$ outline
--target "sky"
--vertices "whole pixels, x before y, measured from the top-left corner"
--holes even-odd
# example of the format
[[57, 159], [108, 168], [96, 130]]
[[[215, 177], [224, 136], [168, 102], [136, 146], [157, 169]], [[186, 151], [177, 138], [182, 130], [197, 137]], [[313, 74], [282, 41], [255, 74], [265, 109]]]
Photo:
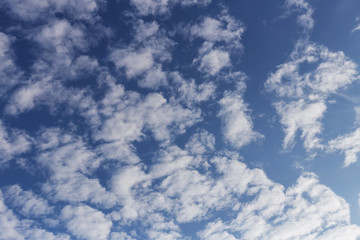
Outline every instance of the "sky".
[[360, 2], [356, 0], [245, 0], [241, 1], [205, 0], [2, 0], [0, 7], [0, 239], [9, 240], [35, 239], [61, 240], [80, 239], [88, 240], [197, 239], [211, 240], [258, 239], [283, 240], [291, 239], [348, 240], [360, 239], [360, 187], [358, 183], [360, 167], [360, 21]]

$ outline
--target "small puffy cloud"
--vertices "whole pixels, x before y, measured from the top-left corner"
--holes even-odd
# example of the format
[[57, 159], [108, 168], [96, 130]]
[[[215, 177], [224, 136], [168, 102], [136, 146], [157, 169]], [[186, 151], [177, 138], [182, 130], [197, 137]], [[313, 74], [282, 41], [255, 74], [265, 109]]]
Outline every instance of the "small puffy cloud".
[[10, 205], [18, 209], [21, 214], [27, 217], [41, 217], [49, 214], [53, 212], [53, 207], [50, 207], [48, 201], [43, 198], [38, 196], [31, 191], [26, 191], [22, 189], [19, 185], [13, 185], [5, 189], [4, 195], [7, 202], [8, 201]]
[[73, 235], [78, 238], [82, 239], [95, 240], [103, 240], [108, 239], [109, 232], [112, 226], [112, 222], [106, 218], [103, 213], [97, 210], [86, 205], [81, 205], [77, 206], [67, 205], [62, 209], [61, 214], [61, 219], [66, 222], [66, 226], [68, 231]]
[[110, 58], [115, 64], [118, 68], [124, 67], [126, 71], [127, 78], [131, 78], [140, 74], [152, 67], [154, 63], [153, 57], [150, 49], [143, 49], [136, 51], [132, 51], [126, 50], [120, 49], [122, 50], [116, 50], [112, 53]]
[[320, 140], [317, 135], [321, 133], [322, 129], [322, 125], [321, 120], [326, 110], [326, 104], [322, 101], [307, 102], [301, 99], [297, 101], [285, 103], [286, 102], [279, 102], [275, 104], [277, 112], [280, 116], [280, 122], [284, 127], [285, 137], [283, 143], [283, 147], [286, 149], [292, 147], [297, 131], [301, 129], [301, 137], [304, 141], [304, 147], [308, 150], [319, 148], [323, 148]]
[[83, 19], [90, 20], [94, 17], [94, 12], [98, 11], [99, 5], [104, 1], [100, 0], [79, 0], [76, 4], [71, 1], [67, 0], [31, 0], [24, 2], [20, 0], [7, 0], [2, 3], [10, 10], [13, 15], [22, 20], [27, 21], [36, 21], [34, 20], [44, 19], [57, 12], [65, 12], [71, 14], [72, 17], [79, 19]]
[[354, 131], [354, 132], [341, 136], [335, 139], [329, 141], [328, 146], [328, 150], [333, 151], [340, 151], [344, 153], [345, 153], [345, 155], [344, 166], [348, 166], [353, 163], [354, 163], [358, 160], [357, 156], [360, 152], [360, 128], [359, 128]]
[[243, 100], [241, 94], [234, 92], [226, 92], [223, 97], [219, 102], [221, 108], [218, 115], [222, 119], [223, 123], [223, 134], [225, 139], [236, 148], [240, 148], [245, 145], [249, 144], [249, 143], [264, 136], [258, 133], [253, 130], [253, 124], [246, 104]]
[[215, 139], [214, 135], [210, 134], [210, 133], [204, 130], [203, 130], [196, 133], [192, 136], [191, 137], [189, 141], [185, 146], [192, 154], [203, 154], [207, 152], [211, 152], [211, 151], [215, 150]]
[[135, 6], [138, 11], [140, 15], [157, 15], [168, 14], [170, 9], [175, 5], [180, 4], [183, 6], [189, 6], [198, 4], [201, 5], [205, 5], [209, 4], [212, 0], [186, 0], [182, 1], [178, 0], [164, 0], [160, 1], [156, 0], [130, 0], [131, 4]]
[[339, 239], [357, 239], [360, 235], [360, 227], [350, 224], [349, 206], [346, 204], [345, 200], [338, 196], [329, 188], [319, 183], [317, 176], [311, 173], [306, 173], [299, 177], [296, 185], [289, 187], [285, 192], [280, 188], [260, 188], [256, 198], [241, 206], [236, 218], [225, 223], [220, 220], [207, 224], [206, 228], [197, 235], [203, 239], [214, 239], [228, 237], [228, 239], [236, 239], [240, 236], [247, 239], [261, 239], [265, 237], [267, 239]]
[[211, 75], [214, 75], [218, 73], [222, 68], [231, 66], [231, 63], [229, 53], [225, 51], [221, 50], [215, 49], [206, 54], [202, 57], [199, 69]]
[[40, 239], [57, 240], [70, 240], [69, 236], [66, 234], [59, 234], [57, 235], [51, 232], [49, 232], [43, 229], [39, 229], [36, 223], [30, 220], [25, 219], [23, 220], [19, 219], [14, 213], [14, 212], [5, 205], [4, 198], [2, 193], [0, 190], [0, 226], [1, 224], [0, 233], [0, 239], [12, 239], [21, 240], [25, 239], [34, 240]]
[[203, 18], [201, 22], [197, 24], [191, 26], [189, 32], [191, 38], [197, 37], [209, 42], [221, 42], [226, 43], [232, 47], [241, 47], [240, 41], [245, 29], [244, 25], [238, 20], [232, 17], [225, 11], [216, 18], [207, 17]]
[[1, 32], [0, 33], [0, 63], [1, 61], [0, 70], [0, 94], [3, 95], [9, 90], [20, 82], [22, 76], [22, 72], [19, 70], [15, 64], [13, 57], [13, 52], [11, 47], [12, 39], [12, 38], [5, 34]]
[[20, 131], [15, 129], [11, 129], [10, 132], [6, 127], [0, 119], [0, 156], [1, 158], [0, 163], [0, 167], [4, 167], [6, 163], [14, 157], [26, 152], [30, 149], [31, 145], [31, 141], [30, 137], [26, 134]]
[[[140, 139], [143, 135], [143, 130], [146, 129], [151, 131], [155, 139], [159, 141], [170, 141], [172, 133], [184, 133], [187, 127], [192, 125], [200, 120], [200, 113], [196, 110], [192, 110], [184, 108], [177, 103], [170, 101], [169, 103], [161, 94], [155, 93], [150, 94], [143, 98], [142, 98], [137, 94], [129, 92], [123, 96], [124, 101], [119, 102], [116, 106], [116, 110], [105, 122], [97, 137], [109, 141], [124, 141], [128, 142]], [[106, 101], [111, 101], [110, 99]]]
[[315, 44], [304, 40], [299, 40], [291, 55], [291, 60], [279, 66], [276, 72], [271, 74], [265, 83], [266, 90], [274, 91], [282, 100], [274, 104], [277, 111], [280, 116], [280, 120], [284, 127], [285, 134], [284, 144], [284, 148], [291, 146], [299, 128], [302, 132], [301, 137], [304, 141], [304, 147], [308, 150], [322, 148], [321, 140], [318, 136], [322, 131], [321, 119], [326, 111], [326, 101], [329, 96], [348, 86], [359, 79], [356, 64], [345, 56], [343, 52], [332, 52], [324, 46]]
[[[268, 90], [275, 91], [280, 97], [299, 98], [309, 98], [315, 95], [320, 95], [326, 97], [330, 94], [334, 93], [338, 90], [347, 86], [358, 79], [357, 65], [345, 56], [343, 52], [332, 52], [324, 46], [300, 40], [297, 44], [291, 55], [291, 60], [283, 64], [279, 65], [277, 71], [271, 74], [267, 80], [265, 85]], [[300, 68], [310, 69], [304, 73], [300, 72]]]
[[294, 10], [298, 11], [300, 15], [298, 16], [297, 20], [299, 25], [303, 27], [306, 31], [312, 30], [314, 26], [314, 20], [312, 17], [314, 10], [310, 4], [305, 0], [286, 0], [285, 5], [289, 10]]
[[176, 93], [176, 97], [180, 102], [184, 102], [188, 106], [192, 106], [202, 102], [210, 100], [214, 95], [216, 88], [215, 84], [212, 82], [204, 82], [200, 84], [196, 84], [194, 79], [188, 80], [184, 79], [178, 72], [173, 72], [171, 75], [172, 82], [174, 87], [173, 91]]

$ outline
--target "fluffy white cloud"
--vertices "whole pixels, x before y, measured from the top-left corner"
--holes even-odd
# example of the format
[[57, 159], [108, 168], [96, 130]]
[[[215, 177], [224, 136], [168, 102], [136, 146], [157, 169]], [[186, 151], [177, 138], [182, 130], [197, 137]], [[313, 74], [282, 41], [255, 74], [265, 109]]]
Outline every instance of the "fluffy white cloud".
[[197, 104], [208, 100], [212, 98], [215, 92], [216, 88], [215, 84], [212, 82], [204, 82], [200, 84], [196, 84], [194, 79], [188, 80], [184, 79], [178, 72], [172, 72], [171, 77], [174, 88], [173, 90], [180, 102], [184, 102], [187, 106], [191, 107]]
[[356, 162], [358, 158], [357, 155], [360, 151], [360, 128], [359, 128], [354, 131], [354, 132], [341, 136], [335, 139], [329, 141], [328, 146], [328, 150], [333, 151], [337, 150], [342, 152], [346, 154], [345, 155], [344, 166], [348, 166], [351, 164]]
[[1, 61], [0, 70], [0, 94], [2, 95], [4, 94], [13, 87], [20, 82], [22, 76], [22, 72], [19, 70], [15, 64], [13, 57], [13, 53], [11, 49], [11, 46], [12, 38], [5, 34], [1, 32], [0, 33], [0, 63]]
[[0, 233], [0, 239], [22, 240], [26, 239], [33, 240], [41, 239], [58, 240], [70, 240], [69, 236], [65, 234], [60, 234], [56, 235], [43, 229], [38, 228], [37, 224], [31, 221], [26, 219], [22, 220], [17, 217], [12, 210], [5, 205], [3, 195], [0, 190], [0, 226], [1, 224]]
[[322, 124], [320, 120], [323, 116], [326, 110], [326, 106], [324, 102], [320, 100], [320, 101], [307, 102], [302, 99], [292, 102], [284, 103], [286, 102], [279, 102], [275, 104], [276, 109], [280, 117], [280, 122], [284, 127], [285, 137], [283, 143], [283, 147], [286, 149], [292, 147], [297, 131], [300, 130], [301, 132], [301, 137], [304, 141], [304, 145], [305, 149], [309, 150], [319, 148], [323, 148], [321, 141], [317, 136], [322, 130]]
[[[200, 113], [197, 111], [184, 108], [174, 102], [168, 102], [161, 94], [155, 93], [150, 94], [143, 98], [139, 95], [135, 93], [130, 92], [128, 93], [121, 93], [124, 100], [117, 99], [118, 105], [114, 105], [113, 114], [106, 120], [98, 137], [108, 141], [132, 141], [140, 139], [143, 134], [143, 129], [147, 129], [153, 132], [154, 139], [161, 141], [168, 141], [171, 137], [171, 133], [181, 133], [185, 132], [186, 127], [190, 126], [197, 122], [200, 118]], [[113, 100], [107, 99], [103, 99], [108, 102]]]
[[312, 30], [314, 26], [314, 21], [312, 17], [312, 15], [314, 11], [311, 5], [305, 0], [286, 0], [285, 5], [285, 6], [291, 10], [295, 10], [299, 12], [300, 12], [300, 14], [297, 19], [298, 22], [300, 26], [302, 26], [305, 30], [306, 31]]
[[11, 129], [10, 131], [6, 128], [1, 120], [0, 121], [0, 156], [1, 158], [0, 163], [0, 167], [4, 167], [6, 163], [14, 157], [30, 150], [31, 144], [31, 138], [26, 134], [25, 133], [15, 129]]
[[48, 201], [43, 198], [38, 196], [31, 191], [26, 191], [22, 189], [19, 185], [13, 185], [8, 187], [4, 193], [6, 199], [12, 207], [18, 208], [21, 214], [27, 217], [40, 217], [49, 214], [53, 212], [53, 207], [50, 207]]
[[210, 74], [210, 75], [214, 75], [218, 73], [222, 68], [231, 66], [229, 53], [221, 50], [215, 49], [204, 55], [201, 60], [200, 66], [200, 70], [201, 70]]
[[[350, 84], [358, 79], [357, 65], [355, 63], [345, 56], [343, 52], [332, 52], [324, 46], [311, 43], [307, 41], [299, 40], [291, 56], [291, 60], [283, 64], [279, 65], [277, 71], [271, 74], [267, 80], [265, 85], [268, 90], [275, 91], [280, 97], [299, 98], [314, 98], [318, 95], [325, 97]], [[300, 68], [305, 69], [305, 73], [300, 72]]]
[[69, 232], [73, 235], [81, 239], [94, 240], [103, 240], [108, 239], [109, 232], [112, 226], [112, 222], [106, 218], [104, 214], [97, 210], [86, 205], [82, 205], [76, 206], [67, 205], [62, 209], [61, 214], [61, 218], [66, 222], [66, 226]]
[[251, 201], [241, 206], [236, 218], [225, 223], [219, 220], [208, 224], [205, 230], [198, 233], [202, 239], [215, 239], [215, 237], [232, 239], [236, 239], [240, 236], [247, 239], [260, 239], [265, 237], [268, 239], [324, 239], [357, 239], [360, 235], [360, 227], [350, 224], [349, 208], [345, 201], [325, 186], [320, 184], [316, 176], [310, 173], [305, 173], [300, 177], [295, 185], [284, 191], [271, 183], [268, 189], [261, 187], [258, 192], [254, 192], [257, 196]]
[[164, 0], [160, 1], [156, 0], [130, 0], [131, 4], [135, 6], [138, 11], [140, 15], [157, 15], [168, 14], [170, 9], [175, 5], [177, 4], [181, 4], [183, 6], [189, 6], [197, 4], [201, 5], [205, 5], [209, 4], [212, 0], [186, 0], [182, 1], [178, 0]]
[[96, 12], [103, 1], [101, 0], [81, 0], [76, 3], [68, 0], [40, 0], [42, 1], [35, 0], [31, 0], [24, 2], [20, 0], [15, 0], [13, 1], [7, 0], [1, 3], [6, 6], [16, 17], [25, 21], [34, 21], [40, 19], [44, 19], [50, 15], [60, 11], [66, 12], [72, 15], [72, 17], [80, 19], [92, 20], [92, 17], [94, 17], [94, 12]]
[[223, 97], [219, 102], [221, 107], [220, 111], [218, 115], [222, 118], [223, 122], [223, 134], [226, 140], [234, 146], [240, 148], [245, 145], [263, 136], [253, 130], [253, 124], [247, 106], [244, 102], [240, 93], [236, 92], [226, 92]]
[[215, 18], [207, 17], [203, 18], [201, 22], [190, 27], [189, 33], [191, 37], [198, 37], [203, 39], [209, 42], [224, 42], [233, 47], [243, 47], [240, 43], [241, 38], [245, 30], [244, 26], [241, 22], [236, 19], [232, 17], [225, 11]]
[[275, 103], [276, 109], [281, 118], [281, 122], [284, 126], [285, 135], [284, 144], [285, 148], [291, 146], [299, 128], [302, 132], [301, 137], [304, 141], [304, 147], [308, 150], [322, 148], [321, 140], [318, 136], [322, 131], [322, 125], [320, 121], [326, 110], [326, 100], [330, 95], [335, 93], [340, 89], [349, 85], [358, 79], [357, 65], [345, 56], [343, 52], [332, 52], [324, 46], [318, 45], [300, 39], [291, 55], [291, 60], [279, 66], [277, 71], [271, 74], [265, 83], [265, 87], [270, 91], [274, 91], [283, 100]]
[[[199, 50], [198, 49], [199, 55], [193, 62], [200, 62], [199, 70], [211, 75], [215, 75], [222, 69], [225, 67], [230, 67], [231, 63], [229, 51], [235, 49], [238, 51], [242, 48], [240, 41], [245, 28], [241, 22], [231, 17], [225, 10], [215, 18], [206, 17], [199, 23], [188, 27], [184, 32], [189, 35], [190, 40], [196, 38], [200, 38], [205, 41]], [[223, 47], [217, 47], [220, 43]]]
[[61, 129], [49, 129], [40, 136], [39, 141], [37, 145], [41, 150], [37, 157], [37, 162], [42, 166], [49, 171], [49, 179], [42, 187], [47, 196], [57, 201], [80, 202], [90, 201], [90, 202], [102, 205], [104, 207], [112, 207], [116, 202], [115, 196], [110, 193], [99, 183], [99, 179], [89, 177], [99, 166], [102, 159], [98, 156], [93, 151], [89, 150], [82, 140], [69, 134], [62, 133]]

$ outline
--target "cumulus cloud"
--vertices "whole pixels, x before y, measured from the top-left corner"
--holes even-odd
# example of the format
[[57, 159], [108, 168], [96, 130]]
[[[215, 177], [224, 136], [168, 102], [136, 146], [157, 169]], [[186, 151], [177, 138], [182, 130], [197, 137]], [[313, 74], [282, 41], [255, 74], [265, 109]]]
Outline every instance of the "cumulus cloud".
[[11, 206], [17, 208], [21, 214], [27, 217], [41, 217], [49, 214], [53, 212], [53, 207], [50, 206], [47, 200], [35, 194], [31, 191], [27, 191], [22, 189], [19, 185], [13, 185], [5, 189], [4, 195], [7, 202], [8, 201]]
[[112, 226], [112, 222], [106, 218], [104, 214], [97, 210], [86, 205], [81, 205], [77, 206], [67, 205], [62, 209], [61, 213], [61, 217], [66, 223], [67, 230], [73, 235], [78, 238], [92, 240], [103, 240], [108, 239], [109, 232]]
[[[220, 220], [208, 224], [206, 228], [198, 233], [200, 239], [212, 239], [218, 238], [236, 239], [241, 236], [247, 239], [257, 239], [266, 237], [268, 239], [298, 239], [303, 238], [330, 239], [358, 239], [360, 232], [360, 227], [350, 224], [349, 212], [349, 208], [345, 201], [334, 193], [327, 187], [319, 183], [317, 177], [311, 173], [306, 173], [299, 177], [296, 185], [289, 187], [285, 192], [281, 188], [271, 187], [267, 189], [260, 189], [256, 198], [240, 208], [236, 218], [225, 223]], [[257, 226], [255, 231], [254, 225]]]
[[242, 48], [242, 44], [240, 42], [242, 35], [245, 30], [244, 24], [232, 17], [225, 10], [215, 18], [207, 17], [204, 18], [198, 23], [188, 27], [187, 31], [184, 32], [189, 36], [190, 40], [197, 38], [202, 38], [204, 42], [198, 51], [199, 55], [193, 62], [200, 62], [199, 70], [211, 75], [216, 75], [223, 67], [231, 67], [230, 50], [234, 50], [238, 51]]
[[356, 162], [357, 160], [357, 154], [360, 153], [360, 147], [359, 143], [360, 137], [360, 130], [359, 128], [354, 131], [354, 132], [340, 136], [337, 138], [329, 141], [328, 145], [328, 149], [331, 151], [335, 151], [335, 150], [343, 152], [345, 155], [344, 166], [346, 167]]
[[183, 1], [175, 0], [166, 0], [162, 1], [152, 0], [148, 0], [144, 1], [140, 0], [130, 0], [131, 4], [135, 6], [138, 11], [139, 15], [157, 15], [168, 14], [170, 9], [175, 5], [179, 4], [183, 6], [200, 5], [205, 5], [209, 4], [212, 0], [187, 0]]
[[274, 104], [280, 117], [285, 130], [284, 148], [290, 147], [296, 135], [298, 129], [302, 131], [301, 137], [304, 141], [304, 147], [308, 150], [322, 148], [321, 140], [318, 136], [322, 131], [322, 126], [320, 121], [326, 110], [326, 100], [329, 96], [346, 87], [358, 79], [357, 65], [345, 56], [343, 52], [332, 52], [324, 46], [315, 44], [304, 40], [299, 40], [294, 50], [291, 55], [291, 60], [279, 66], [276, 72], [271, 74], [265, 83], [266, 90], [273, 91], [283, 100]]
[[48, 17], [57, 12], [65, 12], [69, 14], [74, 18], [81, 19], [92, 20], [92, 17], [94, 17], [95, 13], [103, 2], [102, 0], [80, 0], [76, 4], [71, 1], [67, 0], [62, 0], [58, 1], [54, 0], [44, 0], [40, 1], [34, 0], [26, 1], [25, 3], [20, 0], [11, 1], [7, 0], [1, 4], [8, 8], [14, 16], [22, 20], [27, 21], [35, 21], [40, 19], [43, 20]]
[[246, 104], [243, 100], [241, 95], [237, 92], [226, 92], [223, 97], [219, 102], [221, 108], [218, 116], [222, 117], [223, 123], [223, 134], [226, 140], [230, 143], [235, 147], [240, 148], [245, 145], [246, 145], [255, 140], [263, 137], [262, 135], [253, 130], [253, 124], [251, 118], [249, 114], [249, 110]]
[[200, 70], [207, 72], [211, 75], [214, 75], [218, 73], [222, 68], [226, 67], [231, 66], [230, 62], [230, 58], [228, 52], [227, 52], [215, 49], [217, 50], [212, 50], [208, 53], [203, 56], [201, 60], [200, 66]]
[[293, 145], [296, 134], [299, 129], [302, 133], [301, 134], [301, 139], [303, 139], [305, 149], [309, 150], [319, 148], [323, 148], [321, 141], [322, 140], [316, 136], [322, 132], [322, 125], [321, 120], [326, 110], [326, 104], [322, 101], [306, 102], [302, 100], [287, 103], [283, 102], [279, 102], [275, 104], [276, 109], [280, 117], [280, 122], [284, 127], [285, 137], [283, 142], [283, 146], [286, 150]]
[[16, 85], [21, 82], [21, 78], [23, 73], [19, 70], [15, 64], [12, 50], [11, 45], [13, 39], [7, 35], [1, 32], [0, 33], [0, 59], [1, 63], [0, 68], [0, 83], [1, 89], [0, 91], [1, 95], [5, 95], [6, 92]]
[[66, 234], [56, 234], [52, 233], [40, 228], [38, 228], [37, 224], [30, 220], [26, 219], [19, 219], [14, 213], [14, 212], [5, 205], [4, 198], [2, 193], [0, 190], [0, 223], [2, 227], [0, 229], [0, 239], [13, 239], [20, 240], [25, 239], [34, 240], [38, 239], [61, 240], [68, 240], [71, 238]]
[[0, 120], [0, 156], [1, 158], [0, 163], [0, 167], [2, 167], [6, 166], [6, 163], [14, 157], [26, 152], [30, 150], [31, 144], [31, 138], [25, 133], [16, 129], [13, 129], [10, 131], [5, 127], [3, 121]]
[[300, 15], [297, 18], [298, 24], [303, 27], [305, 31], [308, 31], [313, 29], [314, 25], [314, 21], [312, 17], [312, 15], [314, 11], [311, 5], [305, 0], [286, 0], [285, 5], [288, 9], [298, 11]]

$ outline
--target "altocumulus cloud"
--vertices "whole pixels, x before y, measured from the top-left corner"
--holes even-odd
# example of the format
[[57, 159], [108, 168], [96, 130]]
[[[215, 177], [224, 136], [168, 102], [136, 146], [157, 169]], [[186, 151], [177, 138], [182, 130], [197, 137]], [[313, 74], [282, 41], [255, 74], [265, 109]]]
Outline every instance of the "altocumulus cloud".
[[[169, 239], [255, 239], [356, 239], [360, 237], [360, 227], [352, 222], [353, 206], [347, 200], [359, 197], [357, 192], [344, 196], [323, 181], [321, 171], [307, 166], [297, 169], [290, 154], [317, 163], [316, 154], [330, 156], [339, 153], [345, 155], [344, 166], [355, 165], [360, 148], [359, 122], [359, 103], [353, 103], [351, 111], [355, 110], [352, 132], [327, 132], [327, 113], [336, 102], [334, 97], [346, 94], [346, 90], [357, 84], [359, 77], [357, 63], [346, 52], [312, 40], [312, 31], [316, 31], [316, 9], [306, 0], [288, 0], [272, 5], [270, 19], [247, 3], [220, 3], [209, 0], [137, 0], [117, 1], [107, 0], [15, 1], [5, 0], [0, 5], [0, 113], [0, 239], [12, 240], [35, 239], [63, 240], [74, 239], [101, 240]], [[297, 40], [286, 39], [288, 48], [275, 41], [270, 44], [278, 52], [288, 52], [287, 56], [264, 63], [262, 47], [269, 45], [268, 40], [259, 36], [263, 34], [279, 35], [278, 25], [286, 22], [283, 28], [294, 33]], [[286, 161], [273, 163], [277, 158], [290, 158]], [[357, 35], [358, 23], [350, 32]], [[333, 169], [338, 173], [349, 168]]]

